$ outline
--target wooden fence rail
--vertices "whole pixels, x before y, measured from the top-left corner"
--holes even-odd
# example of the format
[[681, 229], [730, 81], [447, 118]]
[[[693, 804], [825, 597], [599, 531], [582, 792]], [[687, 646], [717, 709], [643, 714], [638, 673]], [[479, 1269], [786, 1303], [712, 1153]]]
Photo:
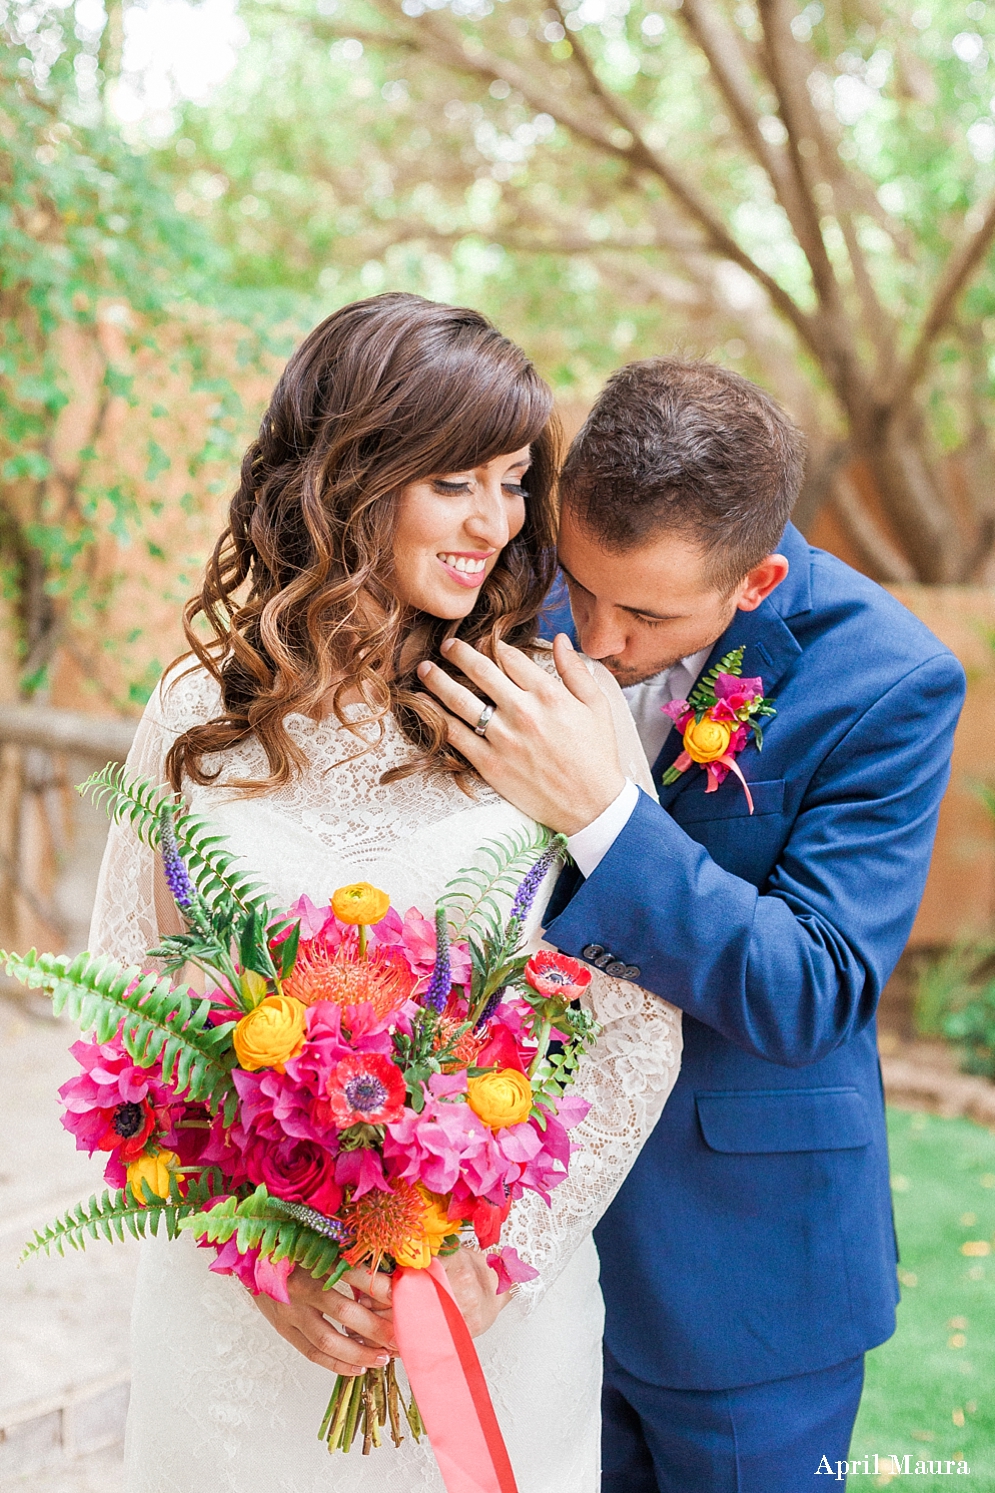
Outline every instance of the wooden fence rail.
[[134, 738], [136, 721], [98, 716], [36, 704], [0, 703], [0, 947], [23, 948], [33, 944], [72, 951], [84, 947], [107, 825], [105, 815], [77, 795], [74, 787], [96, 767], [110, 761], [123, 762]]

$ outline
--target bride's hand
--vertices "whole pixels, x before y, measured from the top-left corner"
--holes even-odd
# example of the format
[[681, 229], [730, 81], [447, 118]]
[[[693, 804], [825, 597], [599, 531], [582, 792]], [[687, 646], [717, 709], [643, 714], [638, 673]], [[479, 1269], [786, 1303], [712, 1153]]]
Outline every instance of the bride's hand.
[[479, 1336], [489, 1329], [511, 1298], [510, 1291], [500, 1296], [497, 1292], [498, 1279], [495, 1271], [487, 1264], [485, 1255], [479, 1250], [462, 1247], [454, 1253], [442, 1259], [453, 1294], [473, 1337]]
[[[356, 1376], [368, 1368], [385, 1366], [397, 1349], [390, 1312], [390, 1277], [361, 1270], [350, 1270], [342, 1279], [354, 1292], [350, 1297], [335, 1289], [327, 1291], [307, 1272], [296, 1267], [286, 1282], [291, 1304], [279, 1303], [264, 1293], [253, 1298], [256, 1306], [278, 1333], [308, 1360], [338, 1374]], [[338, 1323], [344, 1332], [337, 1331], [328, 1319]]]

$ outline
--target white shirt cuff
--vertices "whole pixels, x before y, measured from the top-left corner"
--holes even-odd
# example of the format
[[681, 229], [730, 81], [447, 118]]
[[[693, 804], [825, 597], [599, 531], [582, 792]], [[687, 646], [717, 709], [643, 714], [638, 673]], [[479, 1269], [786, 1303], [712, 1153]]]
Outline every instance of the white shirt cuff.
[[635, 783], [627, 779], [624, 787], [611, 805], [590, 824], [572, 836], [568, 837], [567, 844], [569, 852], [585, 879], [591, 875], [608, 852], [627, 823], [638, 802], [639, 790]]

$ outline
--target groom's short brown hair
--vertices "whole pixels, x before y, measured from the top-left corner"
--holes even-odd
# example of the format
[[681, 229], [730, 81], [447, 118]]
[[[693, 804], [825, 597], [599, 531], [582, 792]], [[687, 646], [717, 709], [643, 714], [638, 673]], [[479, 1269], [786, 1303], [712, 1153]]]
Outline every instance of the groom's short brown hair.
[[712, 558], [709, 571], [715, 583], [732, 587], [777, 546], [800, 488], [804, 466], [805, 438], [775, 401], [749, 380], [714, 363], [655, 357], [627, 365], [612, 374], [570, 450], [560, 478], [561, 498], [576, 520], [610, 551], [626, 551], [669, 531], [702, 546]]

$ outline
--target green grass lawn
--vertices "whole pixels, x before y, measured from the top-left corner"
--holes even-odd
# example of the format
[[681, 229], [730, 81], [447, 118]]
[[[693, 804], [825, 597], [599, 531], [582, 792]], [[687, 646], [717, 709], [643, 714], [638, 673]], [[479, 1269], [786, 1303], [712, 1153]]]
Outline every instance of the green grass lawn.
[[[894, 1206], [901, 1257], [899, 1272], [903, 1296], [895, 1337], [868, 1355], [866, 1385], [851, 1449], [851, 1459], [879, 1452], [884, 1468], [893, 1466], [883, 1455], [911, 1453], [910, 1471], [918, 1459], [966, 1459], [972, 1475], [951, 1486], [947, 1476], [919, 1476], [913, 1487], [958, 1486], [975, 1493], [995, 1493], [995, 1134], [971, 1122], [892, 1108], [888, 1113]], [[862, 1474], [851, 1479], [852, 1488], [875, 1485]], [[881, 1475], [877, 1485], [903, 1479]]]

